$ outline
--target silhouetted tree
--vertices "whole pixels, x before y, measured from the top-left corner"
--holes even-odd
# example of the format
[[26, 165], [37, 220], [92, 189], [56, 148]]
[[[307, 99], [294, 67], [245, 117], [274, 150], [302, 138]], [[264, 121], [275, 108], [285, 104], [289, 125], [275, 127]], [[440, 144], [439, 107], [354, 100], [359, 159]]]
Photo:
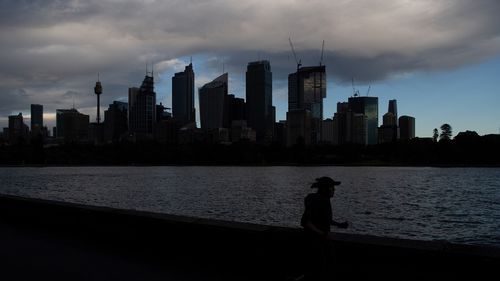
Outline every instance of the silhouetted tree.
[[452, 128], [448, 123], [444, 124], [440, 127], [441, 131], [440, 137], [440, 141], [444, 140], [445, 141], [451, 140], [452, 132]]
[[439, 136], [438, 129], [436, 128], [434, 128], [433, 133], [433, 141], [436, 142], [437, 142]]

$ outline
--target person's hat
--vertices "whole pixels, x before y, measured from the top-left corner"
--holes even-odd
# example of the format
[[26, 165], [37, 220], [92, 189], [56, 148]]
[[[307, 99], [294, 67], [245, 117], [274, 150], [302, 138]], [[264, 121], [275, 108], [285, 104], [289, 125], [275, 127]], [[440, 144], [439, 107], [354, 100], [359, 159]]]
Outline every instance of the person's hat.
[[336, 186], [341, 184], [341, 182], [333, 180], [332, 178], [324, 176], [324, 177], [317, 178], [315, 182], [311, 185], [311, 188], [327, 188]]

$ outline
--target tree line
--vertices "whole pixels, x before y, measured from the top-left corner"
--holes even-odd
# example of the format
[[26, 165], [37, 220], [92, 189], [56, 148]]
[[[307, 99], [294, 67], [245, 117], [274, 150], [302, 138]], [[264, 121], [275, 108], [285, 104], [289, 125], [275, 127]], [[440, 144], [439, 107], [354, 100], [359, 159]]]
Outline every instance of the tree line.
[[460, 132], [452, 139], [451, 126], [444, 126], [439, 138], [418, 138], [368, 146], [353, 144], [347, 144], [336, 146], [325, 144], [313, 146], [296, 145], [292, 147], [286, 147], [278, 143], [265, 146], [246, 141], [241, 141], [230, 145], [216, 144], [189, 144], [179, 145], [154, 142], [133, 143], [129, 142], [117, 143], [98, 146], [77, 144], [44, 147], [42, 141], [12, 146], [0, 145], [0, 165], [7, 165], [393, 165], [440, 166], [500, 166], [500, 135], [490, 135], [480, 136], [474, 131]]

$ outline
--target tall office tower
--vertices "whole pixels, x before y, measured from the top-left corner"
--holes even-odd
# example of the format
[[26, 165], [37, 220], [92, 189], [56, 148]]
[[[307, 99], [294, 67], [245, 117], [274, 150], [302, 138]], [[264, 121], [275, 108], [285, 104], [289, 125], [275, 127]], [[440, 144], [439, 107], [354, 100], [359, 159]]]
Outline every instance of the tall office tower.
[[322, 143], [333, 144], [334, 140], [334, 127], [333, 123], [334, 123], [333, 119], [332, 119], [329, 118], [322, 121]]
[[146, 75], [140, 88], [129, 88], [129, 132], [134, 135], [136, 139], [152, 138], [154, 133], [154, 128], [156, 116], [156, 94], [154, 91], [154, 81], [153, 76]]
[[349, 108], [353, 113], [362, 114], [366, 115], [367, 121], [367, 144], [369, 145], [378, 144], [378, 97], [362, 97], [356, 96], [348, 98]]
[[392, 142], [396, 141], [399, 137], [399, 131], [397, 123], [397, 120], [392, 112], [387, 112], [387, 113], [383, 115], [383, 122], [382, 126], [379, 127], [378, 132], [378, 143], [383, 143]]
[[79, 112], [75, 108], [71, 109], [57, 109], [56, 114], [57, 138], [63, 139], [65, 143], [84, 141], [88, 139], [89, 129], [89, 115], [85, 115]]
[[272, 141], [274, 132], [275, 114], [275, 110], [272, 104], [272, 74], [269, 61], [265, 60], [264, 61], [248, 62], [246, 74], [246, 93], [247, 115], [247, 124], [256, 131], [257, 141], [260, 142], [268, 142]]
[[410, 139], [415, 138], [415, 118], [413, 117], [404, 115], [399, 118], [400, 138], [401, 139]]
[[366, 145], [367, 143], [367, 118], [365, 114], [355, 113], [351, 110], [347, 110], [345, 106], [348, 103], [338, 103], [338, 112], [334, 114], [333, 121], [333, 145], [340, 145], [348, 143], [353, 143], [357, 144]]
[[105, 118], [104, 123], [104, 140], [107, 142], [115, 142], [120, 140], [126, 133], [128, 129], [128, 103], [116, 101], [114, 101], [104, 113]]
[[[289, 113], [295, 110], [305, 110], [310, 112], [311, 123], [310, 126], [310, 135], [306, 136], [302, 136], [306, 139], [306, 143], [317, 144], [321, 139], [321, 122], [323, 119], [323, 100], [326, 96], [326, 79], [325, 66], [317, 66], [313, 67], [303, 67], [294, 73], [288, 75], [288, 89], [289, 93], [288, 102]], [[288, 132], [298, 127], [293, 124], [289, 123]], [[302, 120], [300, 117], [295, 120]], [[306, 130], [299, 130], [305, 132]]]
[[311, 144], [311, 126], [312, 124], [311, 111], [307, 110], [298, 109], [288, 110], [286, 118], [287, 120], [286, 131], [287, 129], [287, 146], [293, 146], [298, 144], [309, 145]]
[[31, 131], [33, 136], [38, 136], [36, 135], [42, 134], [43, 126], [43, 106], [38, 104], [31, 104]]
[[16, 144], [20, 142], [25, 141], [27, 138], [29, 133], [29, 129], [25, 123], [24, 125], [24, 119], [21, 112], [17, 115], [12, 115], [8, 117], [8, 122], [9, 126], [8, 129], [8, 133], [9, 143], [12, 144]]
[[212, 81], [206, 84], [199, 89], [200, 118], [201, 129], [210, 129], [223, 128], [226, 122], [224, 117], [228, 115], [226, 112], [225, 105], [228, 93], [228, 73], [224, 73]]
[[225, 128], [231, 128], [233, 121], [238, 121], [245, 120], [246, 125], [247, 113], [247, 105], [243, 98], [238, 98], [231, 94], [226, 96], [224, 108], [224, 112], [225, 114], [223, 123]]
[[395, 115], [391, 112], [387, 112], [387, 113], [383, 115], [383, 126], [397, 126], [397, 119]]
[[349, 111], [349, 103], [347, 102], [338, 102], [337, 105], [337, 113], [345, 113]]
[[393, 99], [394, 100], [389, 100], [388, 111], [389, 112], [393, 114], [394, 115], [396, 120], [398, 119], [397, 104], [397, 100]]
[[174, 119], [179, 122], [183, 125], [195, 123], [196, 122], [194, 102], [194, 73], [192, 63], [186, 66], [184, 71], [176, 73], [172, 78], [172, 114]]

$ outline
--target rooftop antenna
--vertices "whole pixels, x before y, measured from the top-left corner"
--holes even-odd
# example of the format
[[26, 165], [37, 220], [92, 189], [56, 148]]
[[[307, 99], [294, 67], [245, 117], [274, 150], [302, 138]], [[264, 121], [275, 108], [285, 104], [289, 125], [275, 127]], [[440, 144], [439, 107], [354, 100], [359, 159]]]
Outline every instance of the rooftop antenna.
[[190, 56], [190, 64], [192, 64], [192, 56]]
[[370, 96], [369, 95], [371, 89], [371, 85], [369, 85], [366, 95], [366, 96]]
[[324, 49], [325, 42], [323, 39], [321, 53], [320, 59], [319, 66], [322, 66], [323, 59]]
[[148, 64], [146, 61], [146, 77], [148, 74]]
[[151, 73], [151, 77], [154, 77], [154, 63], [153, 62], [151, 63], [152, 67], [151, 65], [152, 70]]

